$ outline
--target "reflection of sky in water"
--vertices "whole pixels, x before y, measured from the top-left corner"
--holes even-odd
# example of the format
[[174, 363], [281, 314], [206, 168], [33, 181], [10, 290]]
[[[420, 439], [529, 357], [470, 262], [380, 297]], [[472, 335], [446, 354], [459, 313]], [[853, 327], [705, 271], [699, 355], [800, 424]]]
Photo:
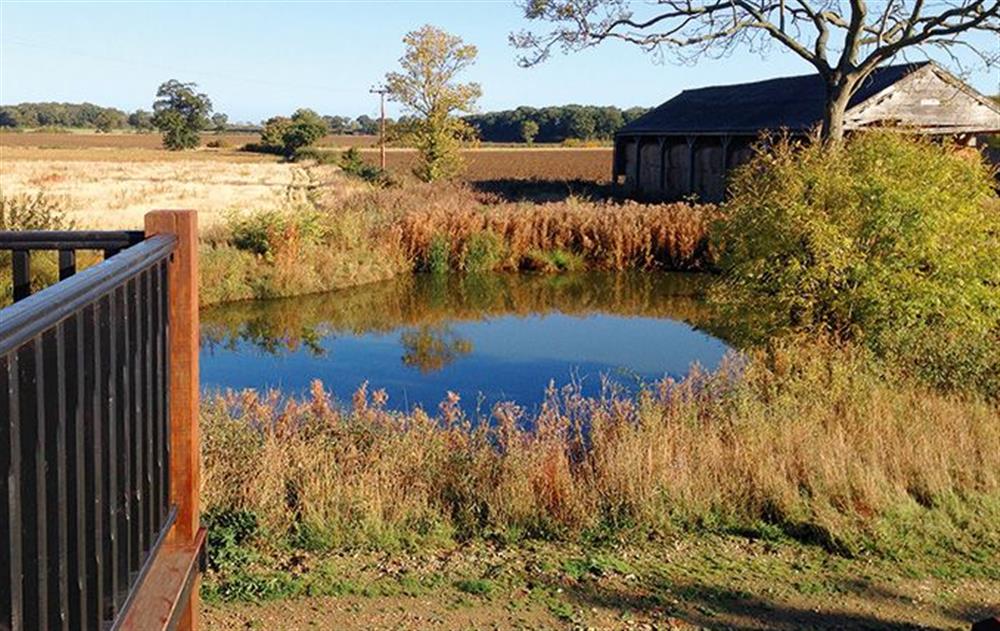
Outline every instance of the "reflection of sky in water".
[[289, 392], [304, 392], [313, 379], [319, 379], [340, 399], [348, 402], [355, 389], [367, 379], [370, 390], [383, 388], [389, 393], [389, 407], [404, 409], [419, 405], [434, 411], [449, 389], [460, 394], [465, 409], [472, 410], [480, 399], [484, 409], [501, 400], [513, 400], [531, 409], [539, 404], [551, 379], [558, 387], [574, 381], [581, 382], [586, 395], [599, 394], [602, 374], [626, 386], [686, 373], [693, 361], [714, 369], [727, 349], [724, 343], [681, 322], [663, 318], [604, 315], [575, 316], [553, 314], [541, 316], [503, 316], [477, 321], [457, 321], [445, 325], [445, 341], [462, 341], [462, 351], [453, 354], [444, 362], [423, 370], [402, 360], [411, 349], [402, 344], [405, 327], [388, 333], [340, 334], [323, 337], [319, 343], [325, 353], [318, 356], [305, 349], [273, 355], [264, 353], [248, 342], [238, 340], [232, 350], [219, 346], [202, 350], [202, 382], [205, 387], [258, 388], [277, 387]]

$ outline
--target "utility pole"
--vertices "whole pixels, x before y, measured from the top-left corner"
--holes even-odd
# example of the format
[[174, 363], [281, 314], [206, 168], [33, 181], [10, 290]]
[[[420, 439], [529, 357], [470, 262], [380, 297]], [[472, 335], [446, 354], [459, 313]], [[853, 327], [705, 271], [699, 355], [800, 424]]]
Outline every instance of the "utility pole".
[[370, 93], [376, 94], [380, 94], [380, 131], [379, 135], [380, 139], [380, 166], [382, 171], [385, 171], [386, 167], [385, 127], [385, 95], [390, 91], [385, 86], [380, 85], [370, 89]]

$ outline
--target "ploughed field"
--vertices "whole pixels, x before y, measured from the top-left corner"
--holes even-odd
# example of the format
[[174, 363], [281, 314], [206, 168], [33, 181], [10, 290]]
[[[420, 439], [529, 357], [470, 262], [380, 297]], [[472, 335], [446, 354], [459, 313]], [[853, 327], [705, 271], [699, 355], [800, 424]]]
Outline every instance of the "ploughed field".
[[[496, 180], [528, 180], [606, 182], [610, 180], [612, 153], [611, 147], [581, 148], [557, 147], [537, 147], [483, 147], [464, 151], [466, 169], [464, 179], [477, 182]], [[417, 151], [406, 149], [389, 149], [386, 156], [387, 170], [398, 173], [408, 173], [416, 166], [418, 158]], [[373, 164], [378, 164], [378, 149], [362, 149], [362, 155]]]

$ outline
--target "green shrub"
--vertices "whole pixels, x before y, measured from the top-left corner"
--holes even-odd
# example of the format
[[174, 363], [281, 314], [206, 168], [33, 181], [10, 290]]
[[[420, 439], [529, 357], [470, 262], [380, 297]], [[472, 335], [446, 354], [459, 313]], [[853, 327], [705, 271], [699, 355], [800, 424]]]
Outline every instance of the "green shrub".
[[431, 241], [427, 251], [427, 255], [423, 265], [424, 270], [436, 274], [444, 274], [448, 272], [450, 268], [450, 256], [451, 248], [450, 243], [447, 237], [443, 235], [436, 235]]
[[[66, 200], [40, 192], [34, 195], [24, 194], [9, 196], [0, 194], [0, 231], [43, 230], [71, 230], [75, 228], [75, 222], [68, 217], [68, 210]], [[58, 281], [58, 270], [54, 253], [37, 253], [31, 257], [31, 284], [33, 293]], [[12, 256], [10, 251], [0, 250], [0, 307], [12, 298], [13, 281], [11, 273]]]
[[550, 272], [564, 272], [580, 270], [585, 266], [585, 260], [579, 255], [562, 249], [546, 250], [535, 249], [528, 252], [521, 260], [520, 268], [527, 271]]
[[0, 230], [9, 231], [32, 230], [72, 230], [76, 225], [67, 215], [68, 210], [66, 200], [40, 192], [34, 195], [24, 194], [9, 196], [0, 194]]
[[260, 255], [272, 255], [279, 246], [286, 247], [294, 242], [318, 243], [323, 240], [326, 230], [321, 213], [312, 209], [298, 209], [286, 211], [274, 210], [253, 212], [246, 214], [232, 214], [227, 217], [227, 224], [231, 234], [230, 242], [236, 247]]
[[468, 239], [465, 245], [465, 253], [462, 263], [462, 270], [468, 273], [481, 273], [493, 271], [498, 267], [502, 260], [504, 247], [498, 236], [491, 231], [475, 233]]
[[371, 183], [383, 186], [390, 184], [391, 180], [389, 174], [381, 169], [365, 162], [357, 148], [351, 147], [340, 156], [338, 164], [342, 170], [347, 174], [364, 180]]
[[1000, 211], [991, 171], [982, 161], [944, 146], [887, 131], [856, 135], [841, 147], [799, 146], [784, 139], [736, 171], [731, 182], [731, 197], [712, 236], [725, 279], [714, 296], [732, 320], [746, 323], [749, 335], [761, 338], [791, 330], [813, 331], [863, 342], [887, 359], [899, 362], [938, 385], [1000, 392], [1000, 264]]
[[202, 522], [207, 531], [208, 566], [214, 571], [223, 572], [242, 570], [252, 562], [254, 555], [252, 544], [259, 531], [256, 515], [248, 511], [236, 510], [217, 510], [208, 512], [202, 516]]
[[325, 150], [313, 147], [304, 147], [296, 150], [292, 161], [299, 162], [308, 160], [312, 160], [320, 164], [330, 164], [339, 165], [340, 161], [340, 155], [335, 151]]
[[328, 131], [328, 127], [325, 121], [313, 111], [308, 109], [299, 109], [290, 118], [279, 116], [273, 117], [267, 120], [261, 134], [261, 145], [269, 152], [282, 154], [288, 158], [293, 158], [299, 150], [310, 146], [323, 137]]

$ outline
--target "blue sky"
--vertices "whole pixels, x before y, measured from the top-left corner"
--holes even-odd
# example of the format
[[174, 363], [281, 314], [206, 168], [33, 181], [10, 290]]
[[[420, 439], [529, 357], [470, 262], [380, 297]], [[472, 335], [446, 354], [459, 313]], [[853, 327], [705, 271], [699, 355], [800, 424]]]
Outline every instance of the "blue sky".
[[[0, 0], [0, 104], [28, 101], [87, 101], [131, 110], [150, 107], [157, 85], [170, 78], [196, 82], [212, 98], [216, 110], [228, 113], [231, 120], [255, 121], [306, 106], [325, 114], [377, 114], [377, 98], [367, 90], [396, 65], [404, 33], [428, 22], [458, 35], [479, 48], [479, 60], [465, 78], [480, 82], [485, 93], [479, 104], [481, 110], [572, 103], [654, 106], [686, 88], [809, 72], [811, 68], [792, 55], [773, 49], [766, 58], [744, 53], [720, 60], [702, 60], [695, 66], [660, 64], [633, 46], [612, 42], [584, 52], [555, 56], [538, 68], [522, 69], [515, 64], [516, 53], [506, 41], [509, 33], [528, 25], [517, 6], [507, 1], [453, 2], [300, 2], [296, 3], [150, 2], [15, 2]], [[1000, 92], [1000, 75], [982, 68], [969, 77], [975, 88], [988, 93]], [[1000, 43], [981, 37], [977, 43], [995, 50]]]

